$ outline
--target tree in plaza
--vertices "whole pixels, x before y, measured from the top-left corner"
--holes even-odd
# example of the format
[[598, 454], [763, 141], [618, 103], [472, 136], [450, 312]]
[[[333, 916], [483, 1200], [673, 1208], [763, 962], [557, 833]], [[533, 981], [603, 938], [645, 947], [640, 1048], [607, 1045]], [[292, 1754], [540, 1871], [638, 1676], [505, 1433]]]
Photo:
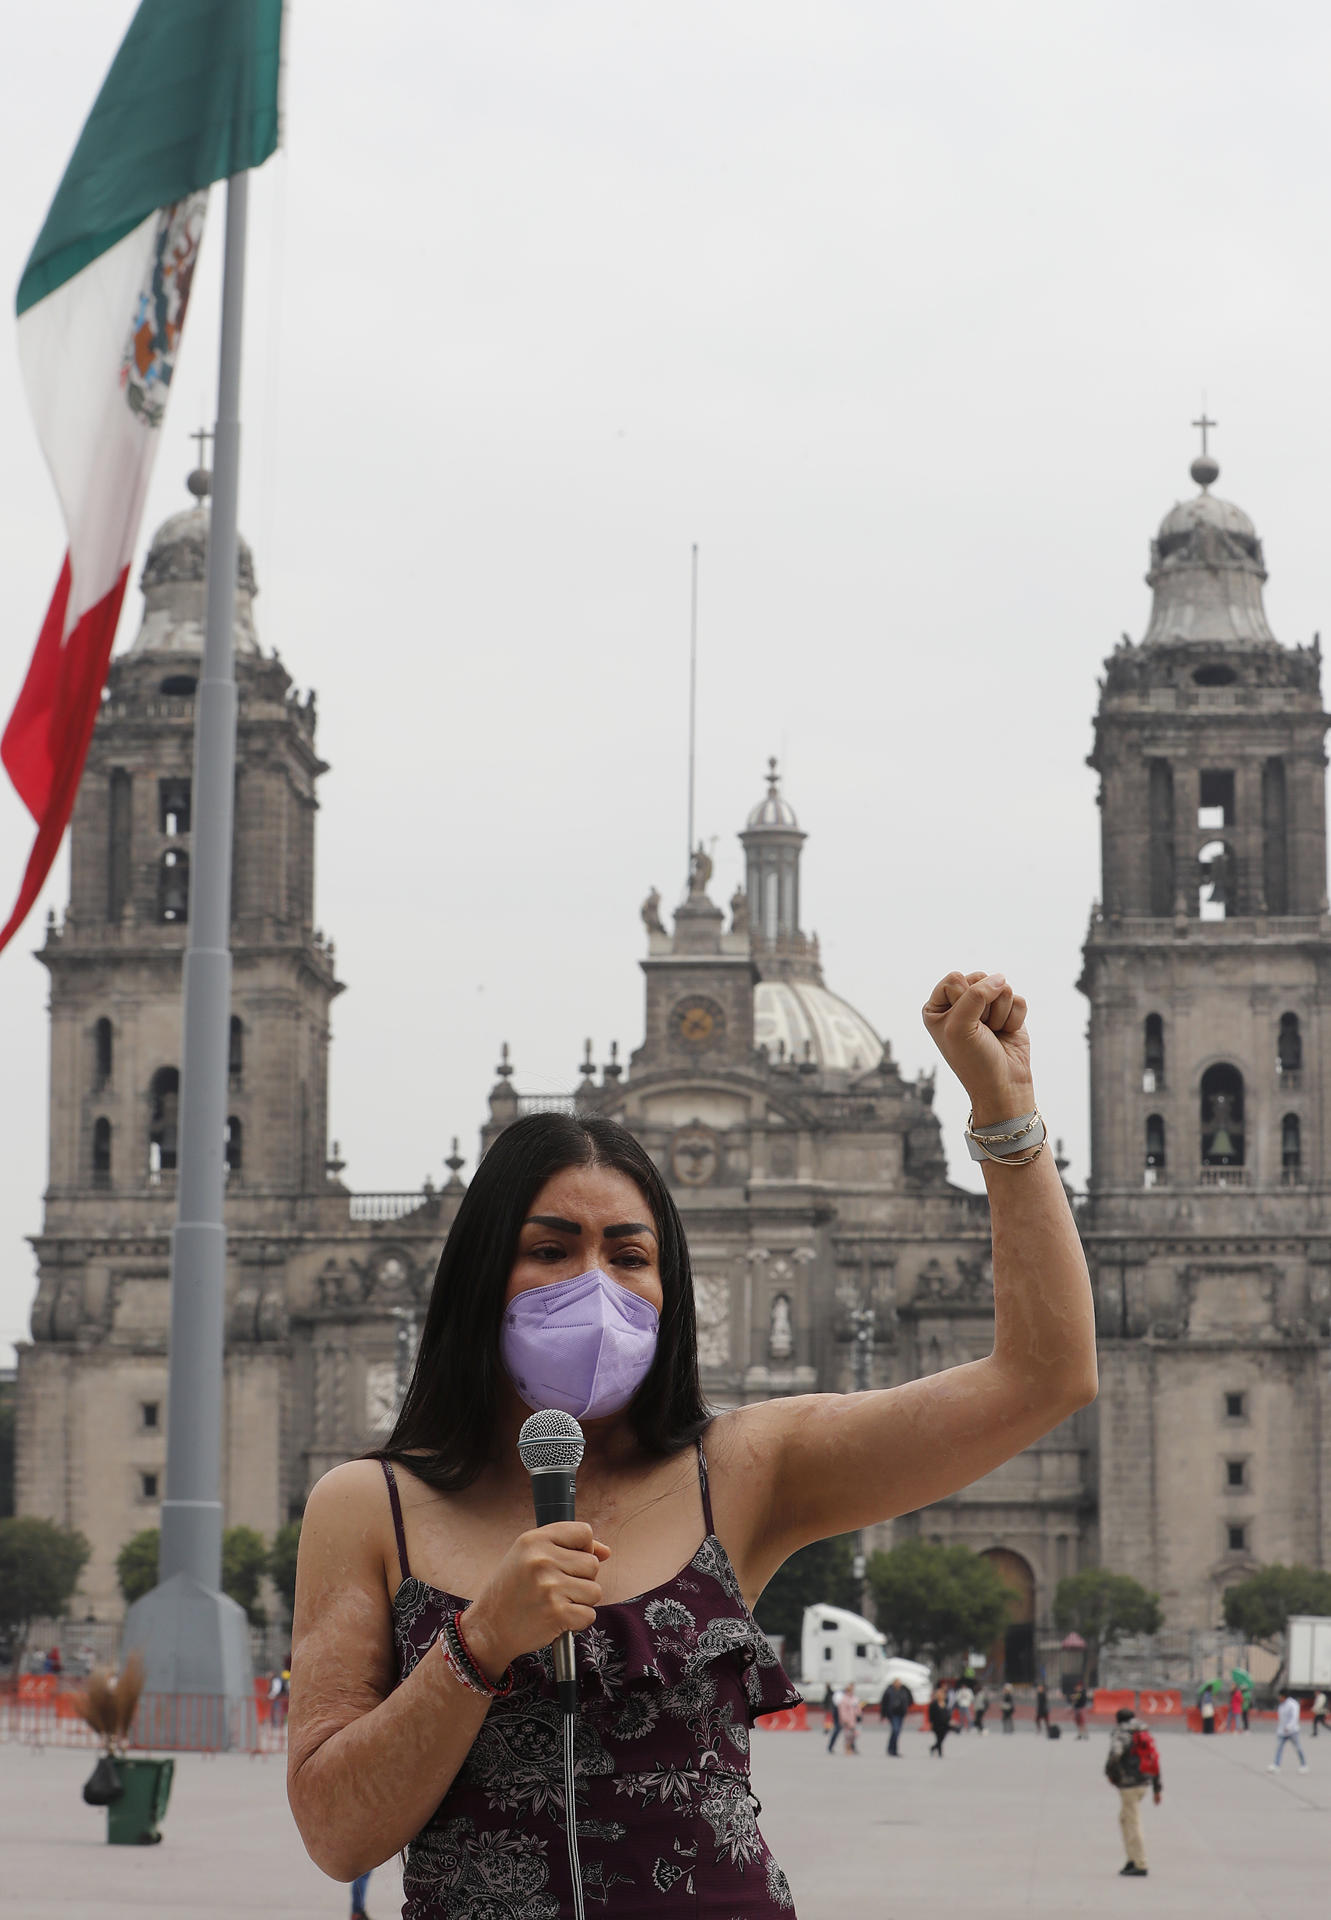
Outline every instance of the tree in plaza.
[[0, 1519], [0, 1647], [16, 1669], [21, 1661], [32, 1620], [43, 1617], [60, 1618], [76, 1587], [91, 1548], [81, 1534], [35, 1517]]
[[848, 1534], [815, 1542], [793, 1554], [770, 1580], [756, 1606], [755, 1617], [765, 1633], [784, 1636], [788, 1646], [798, 1647], [800, 1643], [804, 1608], [816, 1604], [832, 1604], [857, 1613], [861, 1607], [861, 1587], [852, 1570], [856, 1549], [856, 1535]]
[[1052, 1608], [1054, 1623], [1061, 1632], [1076, 1632], [1086, 1641], [1082, 1666], [1083, 1679], [1097, 1668], [1100, 1651], [1129, 1636], [1156, 1634], [1161, 1625], [1162, 1615], [1158, 1596], [1144, 1588], [1134, 1578], [1091, 1566], [1058, 1582]]
[[[222, 1539], [222, 1591], [244, 1608], [251, 1626], [266, 1626], [268, 1615], [259, 1598], [261, 1582], [268, 1569], [269, 1551], [262, 1536], [250, 1527], [240, 1526], [225, 1529]], [[124, 1543], [116, 1560], [117, 1577], [126, 1602], [131, 1604], [152, 1589], [158, 1582], [159, 1529], [142, 1530]]]
[[268, 1548], [261, 1534], [249, 1527], [237, 1526], [225, 1530], [222, 1539], [222, 1584], [224, 1592], [244, 1608], [251, 1626], [264, 1627], [269, 1615], [259, 1599], [260, 1585], [268, 1569]]
[[1245, 1642], [1258, 1644], [1279, 1655], [1283, 1670], [1287, 1621], [1291, 1614], [1331, 1614], [1331, 1573], [1301, 1565], [1287, 1566], [1275, 1564], [1260, 1568], [1256, 1573], [1228, 1588], [1222, 1597], [1225, 1624], [1242, 1635]]
[[1009, 1615], [1010, 1591], [988, 1560], [962, 1545], [944, 1546], [921, 1538], [912, 1538], [870, 1556], [866, 1575], [875, 1597], [878, 1625], [905, 1657], [928, 1657], [941, 1667], [954, 1655], [964, 1657], [971, 1649], [988, 1645], [1002, 1629]]
[[139, 1531], [123, 1544], [117, 1556], [116, 1565], [117, 1580], [126, 1603], [131, 1605], [153, 1589], [158, 1580], [159, 1531], [156, 1527]]
[[283, 1603], [285, 1621], [289, 1625], [293, 1616], [298, 1546], [302, 1522], [298, 1519], [289, 1522], [277, 1531], [269, 1550], [267, 1564], [268, 1575]]

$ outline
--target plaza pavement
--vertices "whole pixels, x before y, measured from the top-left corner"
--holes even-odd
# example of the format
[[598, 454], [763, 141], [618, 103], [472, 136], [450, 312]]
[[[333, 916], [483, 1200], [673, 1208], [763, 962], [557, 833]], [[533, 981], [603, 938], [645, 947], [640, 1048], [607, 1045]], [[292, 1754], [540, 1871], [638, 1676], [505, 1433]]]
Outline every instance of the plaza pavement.
[[[1279, 1776], [1266, 1772], [1274, 1741], [1264, 1732], [1243, 1736], [1160, 1735], [1165, 1803], [1143, 1809], [1151, 1871], [1148, 1881], [1122, 1880], [1116, 1797], [1101, 1776], [1108, 1735], [1098, 1728], [1087, 1742], [1039, 1740], [1028, 1723], [1013, 1735], [952, 1736], [942, 1763], [927, 1756], [928, 1737], [909, 1733], [901, 1760], [887, 1760], [879, 1730], [863, 1731], [858, 1756], [827, 1755], [818, 1733], [758, 1733], [753, 1768], [763, 1830], [791, 1879], [800, 1920], [847, 1920], [855, 1915], [917, 1920], [961, 1913], [997, 1920], [1019, 1915], [1204, 1916], [1206, 1920], [1321, 1920], [1331, 1891], [1331, 1739], [1304, 1740], [1313, 1769], [1302, 1776], [1290, 1751]], [[286, 1807], [282, 1758], [180, 1756], [160, 1848], [108, 1848], [104, 1814], [83, 1805], [78, 1792], [93, 1763], [89, 1753], [0, 1744], [0, 1911], [33, 1920], [124, 1920], [131, 1914], [198, 1920], [245, 1914], [297, 1920], [340, 1920], [349, 1908], [345, 1889], [325, 1879], [304, 1854]], [[369, 1911], [375, 1920], [395, 1920], [401, 1904], [397, 1868], [388, 1866], [371, 1881]]]

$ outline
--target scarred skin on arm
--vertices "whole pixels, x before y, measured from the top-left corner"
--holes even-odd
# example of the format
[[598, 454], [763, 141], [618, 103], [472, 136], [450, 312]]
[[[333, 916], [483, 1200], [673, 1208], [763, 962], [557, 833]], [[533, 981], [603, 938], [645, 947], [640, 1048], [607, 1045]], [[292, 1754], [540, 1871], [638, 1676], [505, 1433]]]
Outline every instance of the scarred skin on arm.
[[[994, 1348], [987, 1358], [885, 1391], [779, 1400], [718, 1415], [705, 1435], [717, 1526], [750, 1605], [788, 1554], [807, 1543], [929, 1505], [989, 1472], [1095, 1397], [1096, 1367], [1090, 1287], [1080, 1244], [1051, 1152], [1026, 1167], [984, 1166], [993, 1219]], [[435, 1646], [397, 1686], [390, 1602], [400, 1574], [382, 1469], [375, 1461], [351, 1461], [327, 1474], [310, 1495], [302, 1528], [294, 1615], [288, 1798], [309, 1854], [327, 1874], [348, 1881], [407, 1845], [430, 1821], [471, 1748], [491, 1703], [456, 1679]], [[589, 1424], [577, 1500], [586, 1520], [522, 1531], [531, 1493], [514, 1444], [525, 1410], [511, 1386], [497, 1423], [490, 1463], [467, 1496], [443, 1498], [416, 1482], [417, 1520], [443, 1581], [455, 1562], [474, 1597], [463, 1616], [468, 1646], [492, 1683], [516, 1657], [594, 1623], [604, 1577], [615, 1579], [605, 1598], [640, 1593], [684, 1563], [698, 1543], [697, 1474], [683, 1455], [645, 1459], [623, 1412]], [[554, 1225], [535, 1209], [515, 1253], [509, 1291], [597, 1267], [661, 1305], [655, 1234], [614, 1224], [636, 1217], [644, 1195], [622, 1174], [574, 1166], [546, 1183]], [[1012, 1118], [1034, 1107], [1024, 1005], [999, 974], [952, 974], [939, 983], [924, 1010], [925, 1025], [970, 1095], [977, 1126]]]
[[[995, 1326], [993, 1351], [988, 1357], [886, 1390], [846, 1395], [820, 1394], [761, 1403], [726, 1416], [712, 1446], [725, 1448], [724, 1503], [732, 1553], [746, 1596], [754, 1599], [786, 1557], [805, 1544], [928, 1506], [984, 1476], [1095, 1398], [1097, 1378], [1092, 1295], [1082, 1248], [1052, 1152], [1046, 1150], [1028, 1167], [983, 1164], [992, 1220]], [[1019, 1116], [1035, 1107], [1024, 1002], [999, 974], [946, 975], [923, 1010], [926, 1027], [971, 1096], [974, 1125], [982, 1127]]]

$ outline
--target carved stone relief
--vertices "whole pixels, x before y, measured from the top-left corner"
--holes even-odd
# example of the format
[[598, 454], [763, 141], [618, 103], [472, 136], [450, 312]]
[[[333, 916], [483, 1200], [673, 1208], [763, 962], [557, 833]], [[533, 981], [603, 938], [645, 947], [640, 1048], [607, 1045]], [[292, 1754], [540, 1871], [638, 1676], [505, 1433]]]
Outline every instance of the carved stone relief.
[[725, 1276], [694, 1272], [694, 1296], [700, 1366], [717, 1368], [726, 1366], [730, 1360], [730, 1282]]

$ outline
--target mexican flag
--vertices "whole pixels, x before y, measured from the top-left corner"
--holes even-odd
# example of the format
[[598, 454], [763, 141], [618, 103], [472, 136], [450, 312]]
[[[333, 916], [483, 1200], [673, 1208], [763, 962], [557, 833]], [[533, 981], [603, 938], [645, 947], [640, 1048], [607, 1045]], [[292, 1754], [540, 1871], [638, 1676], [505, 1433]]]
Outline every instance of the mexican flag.
[[69, 820], [100, 701], [161, 429], [201, 240], [209, 184], [261, 164], [277, 146], [282, 0], [142, 0], [77, 143], [19, 284], [17, 302], [20, 367], [65, 520], [69, 545], [23, 686], [0, 742], [0, 759], [39, 828], [14, 911], [0, 933], [0, 950], [12, 939], [42, 888]]

